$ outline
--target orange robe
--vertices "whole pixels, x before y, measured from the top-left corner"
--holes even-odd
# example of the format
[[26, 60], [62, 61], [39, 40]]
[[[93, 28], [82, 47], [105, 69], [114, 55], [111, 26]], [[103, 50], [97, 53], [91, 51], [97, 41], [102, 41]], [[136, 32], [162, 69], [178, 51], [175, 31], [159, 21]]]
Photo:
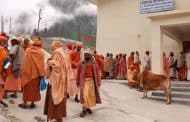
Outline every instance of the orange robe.
[[101, 58], [98, 54], [94, 54], [95, 59], [98, 65], [99, 70], [100, 74], [100, 76], [102, 76], [102, 72], [104, 67], [103, 66], [103, 62]]
[[29, 46], [25, 52], [23, 60], [22, 74], [22, 78], [23, 96], [23, 101], [26, 102], [31, 101], [29, 102], [39, 101], [41, 97], [40, 94], [39, 83], [40, 85], [40, 78], [41, 76], [45, 76], [45, 60], [44, 53], [40, 47], [32, 46], [30, 48]]
[[79, 90], [79, 89], [76, 84], [77, 67], [78, 65], [81, 61], [81, 54], [77, 52], [74, 50], [73, 49], [70, 53], [71, 65], [72, 69], [71, 67], [71, 74], [70, 81], [68, 83], [68, 92], [69, 96], [73, 96], [78, 94]]
[[167, 57], [165, 56], [167, 55], [163, 55], [163, 65], [164, 73], [168, 78], [169, 76], [169, 61]]
[[[59, 48], [55, 50], [52, 56], [52, 60], [49, 61], [47, 65], [46, 72], [46, 77], [49, 78], [49, 83], [51, 87], [52, 97], [54, 105], [57, 105], [61, 103], [65, 96], [67, 89], [67, 75], [68, 71], [67, 69], [66, 62], [67, 58], [65, 53], [62, 48]], [[50, 70], [50, 67], [52, 67], [52, 70]]]
[[134, 64], [134, 57], [129, 56], [128, 60], [127, 64], [128, 62], [128, 70], [132, 64], [133, 66]]
[[133, 79], [133, 78], [135, 71], [134, 71], [130, 69], [129, 69], [127, 73], [128, 81], [129, 86], [135, 86], [137, 82], [134, 80]]
[[6, 77], [2, 67], [3, 60], [8, 56], [8, 53], [4, 47], [0, 46], [0, 101], [2, 101], [3, 97], [3, 88], [4, 82]]

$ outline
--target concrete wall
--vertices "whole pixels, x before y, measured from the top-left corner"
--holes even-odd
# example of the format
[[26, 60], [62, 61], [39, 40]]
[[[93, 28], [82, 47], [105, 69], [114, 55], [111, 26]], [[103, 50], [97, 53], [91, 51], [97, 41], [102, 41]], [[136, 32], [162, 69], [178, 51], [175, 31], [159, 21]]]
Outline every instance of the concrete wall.
[[[171, 37], [175, 37], [175, 33], [171, 32], [170, 37], [164, 36], [161, 31], [161, 26], [173, 24], [190, 23], [190, 16], [180, 16], [182, 15], [170, 17], [165, 16], [164, 18], [161, 17], [155, 21], [151, 21], [148, 19], [146, 14], [139, 14], [139, 10], [140, 0], [98, 0], [98, 13], [97, 44], [97, 50], [101, 53], [106, 54], [107, 52], [111, 52], [115, 54], [123, 52], [128, 54], [132, 51], [138, 50], [143, 55], [146, 50], [151, 50], [153, 55], [152, 56], [153, 73], [154, 72], [160, 73], [163, 72], [163, 67], [162, 52], [165, 51], [168, 53], [173, 50], [176, 54], [182, 50], [182, 40], [175, 38], [171, 38]], [[175, 10], [183, 10], [190, 9], [190, 0], [175, 0]]]
[[169, 56], [169, 54], [171, 51], [174, 52], [174, 53], [175, 59], [179, 53], [183, 50], [183, 41], [179, 40], [175, 40], [165, 35], [163, 37], [163, 51], [167, 54], [165, 55]]
[[[97, 43], [97, 50], [102, 53], [104, 54], [108, 52], [118, 53], [122, 52], [127, 53], [137, 50], [143, 53], [147, 50], [151, 50], [151, 40], [150, 42], [151, 37], [150, 32], [151, 28], [150, 26], [150, 22], [147, 18], [146, 14], [139, 14], [139, 10], [140, 0], [98, 0], [98, 16]], [[175, 0], [175, 8], [178, 9], [190, 9], [190, 0]]]
[[119, 53], [122, 52], [128, 53], [135, 50], [144, 51], [148, 49], [150, 49], [150, 34], [149, 21], [146, 17], [145, 15], [140, 15], [139, 12], [139, 0], [102, 0], [98, 2], [98, 22], [97, 43], [97, 50], [104, 54], [107, 52]]

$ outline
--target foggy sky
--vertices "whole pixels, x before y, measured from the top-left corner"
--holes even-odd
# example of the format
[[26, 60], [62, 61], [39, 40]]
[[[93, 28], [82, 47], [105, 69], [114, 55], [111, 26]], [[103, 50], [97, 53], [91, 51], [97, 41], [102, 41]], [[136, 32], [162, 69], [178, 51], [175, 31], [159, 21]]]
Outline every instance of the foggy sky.
[[[24, 27], [27, 31], [30, 27], [31, 29], [37, 27], [38, 15], [39, 8], [42, 8], [42, 14], [41, 29], [43, 29], [46, 25], [47, 27], [52, 25], [63, 18], [68, 19], [73, 19], [75, 15], [82, 14], [80, 13], [89, 14], [96, 14], [96, 6], [95, 6], [91, 4], [84, 4], [84, 0], [79, 1], [79, 0], [1, 0], [0, 9], [0, 15], [3, 15], [6, 23], [5, 27], [5, 31], [9, 32], [9, 18], [12, 17], [13, 25], [14, 30], [16, 31], [16, 29]], [[56, 4], [60, 2], [62, 4]], [[57, 3], [55, 3], [55, 1], [57, 1]]]

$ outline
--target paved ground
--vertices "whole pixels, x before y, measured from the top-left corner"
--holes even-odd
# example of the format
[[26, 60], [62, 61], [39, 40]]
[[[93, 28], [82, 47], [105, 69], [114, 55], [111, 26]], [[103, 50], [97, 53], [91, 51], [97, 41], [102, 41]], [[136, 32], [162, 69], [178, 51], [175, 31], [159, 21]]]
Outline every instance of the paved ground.
[[[67, 103], [67, 107], [68, 117], [63, 120], [66, 122], [190, 122], [190, 106], [177, 104], [174, 103], [170, 105], [166, 105], [163, 101], [159, 101], [148, 99], [142, 99], [142, 93], [137, 91], [133, 89], [129, 89], [126, 84], [126, 81], [103, 81], [101, 88], [101, 93], [103, 104], [99, 105], [93, 109], [94, 111], [93, 115], [83, 118], [79, 118], [79, 114], [81, 111], [81, 106], [73, 101], [73, 99], [69, 99]], [[21, 93], [16, 101], [15, 99], [15, 104], [9, 104], [9, 110], [4, 110], [0, 109], [0, 122], [37, 122], [35, 117], [39, 118], [39, 117], [45, 120], [47, 116], [43, 116], [43, 106], [45, 96], [42, 92], [42, 101], [38, 103], [36, 109], [30, 109], [24, 110], [17, 107], [17, 104], [21, 102]], [[10, 99], [5, 101], [9, 102]]]

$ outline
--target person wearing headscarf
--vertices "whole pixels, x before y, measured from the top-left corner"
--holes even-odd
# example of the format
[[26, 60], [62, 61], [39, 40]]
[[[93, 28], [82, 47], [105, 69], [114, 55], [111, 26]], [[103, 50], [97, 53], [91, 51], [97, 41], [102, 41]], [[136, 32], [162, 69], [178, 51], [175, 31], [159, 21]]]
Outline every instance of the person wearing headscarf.
[[53, 41], [52, 46], [51, 44], [53, 52], [51, 57], [48, 61], [46, 68], [46, 78], [49, 79], [48, 88], [46, 94], [45, 104], [44, 109], [44, 114], [47, 115], [48, 121], [54, 119], [58, 121], [56, 122], [62, 122], [62, 118], [65, 117], [66, 117], [66, 108], [67, 90], [68, 79], [69, 80], [68, 74], [70, 71], [69, 69], [71, 66], [69, 54], [67, 51], [63, 49], [63, 45], [61, 42], [57, 41]]
[[81, 43], [77, 43], [76, 45], [76, 49], [74, 49], [70, 52], [71, 66], [72, 67], [71, 72], [71, 81], [70, 79], [69, 84], [70, 84], [68, 90], [69, 96], [75, 96], [75, 101], [78, 102], [79, 102], [78, 96], [79, 90], [77, 87], [76, 82], [77, 68], [79, 64], [82, 60], [82, 45]]
[[77, 76], [77, 85], [80, 89], [80, 103], [81, 103], [83, 108], [81, 114], [80, 112], [80, 117], [82, 117], [86, 116], [87, 113], [92, 114], [92, 110], [89, 108], [94, 107], [95, 107], [97, 103], [101, 103], [101, 100], [99, 92], [99, 88], [101, 84], [101, 79], [100, 77], [97, 63], [94, 61], [93, 60], [90, 50], [85, 50], [84, 55], [84, 61], [82, 62], [78, 65]]
[[6, 38], [2, 36], [0, 36], [0, 104], [2, 104], [5, 108], [9, 106], [3, 101], [4, 87], [4, 83], [6, 79], [7, 74], [6, 71], [4, 67], [5, 65], [3, 66], [4, 61], [8, 56], [8, 52], [6, 48], [7, 42], [7, 38]]
[[11, 45], [12, 47], [9, 52], [10, 61], [11, 63], [11, 67], [9, 67], [10, 72], [11, 73], [7, 76], [5, 84], [5, 89], [4, 98], [8, 98], [7, 93], [10, 92], [15, 92], [9, 97], [16, 98], [17, 98], [17, 92], [21, 91], [21, 67], [23, 59], [24, 51], [22, 47], [21, 48], [20, 43], [18, 39], [12, 39], [11, 41]]
[[165, 52], [163, 52], [163, 64], [164, 76], [165, 74], [168, 78], [169, 76], [169, 61], [167, 57]]
[[31, 102], [30, 108], [35, 108], [36, 105], [33, 103], [40, 101], [41, 97], [40, 92], [40, 79], [44, 77], [45, 75], [45, 55], [42, 49], [41, 50], [42, 44], [38, 39], [37, 39], [33, 41], [32, 46], [28, 47], [25, 52], [24, 55], [23, 59], [22, 72], [22, 79], [23, 97], [23, 103], [18, 105], [19, 107], [24, 108], [24, 109], [28, 107], [27, 104], [27, 102]]

